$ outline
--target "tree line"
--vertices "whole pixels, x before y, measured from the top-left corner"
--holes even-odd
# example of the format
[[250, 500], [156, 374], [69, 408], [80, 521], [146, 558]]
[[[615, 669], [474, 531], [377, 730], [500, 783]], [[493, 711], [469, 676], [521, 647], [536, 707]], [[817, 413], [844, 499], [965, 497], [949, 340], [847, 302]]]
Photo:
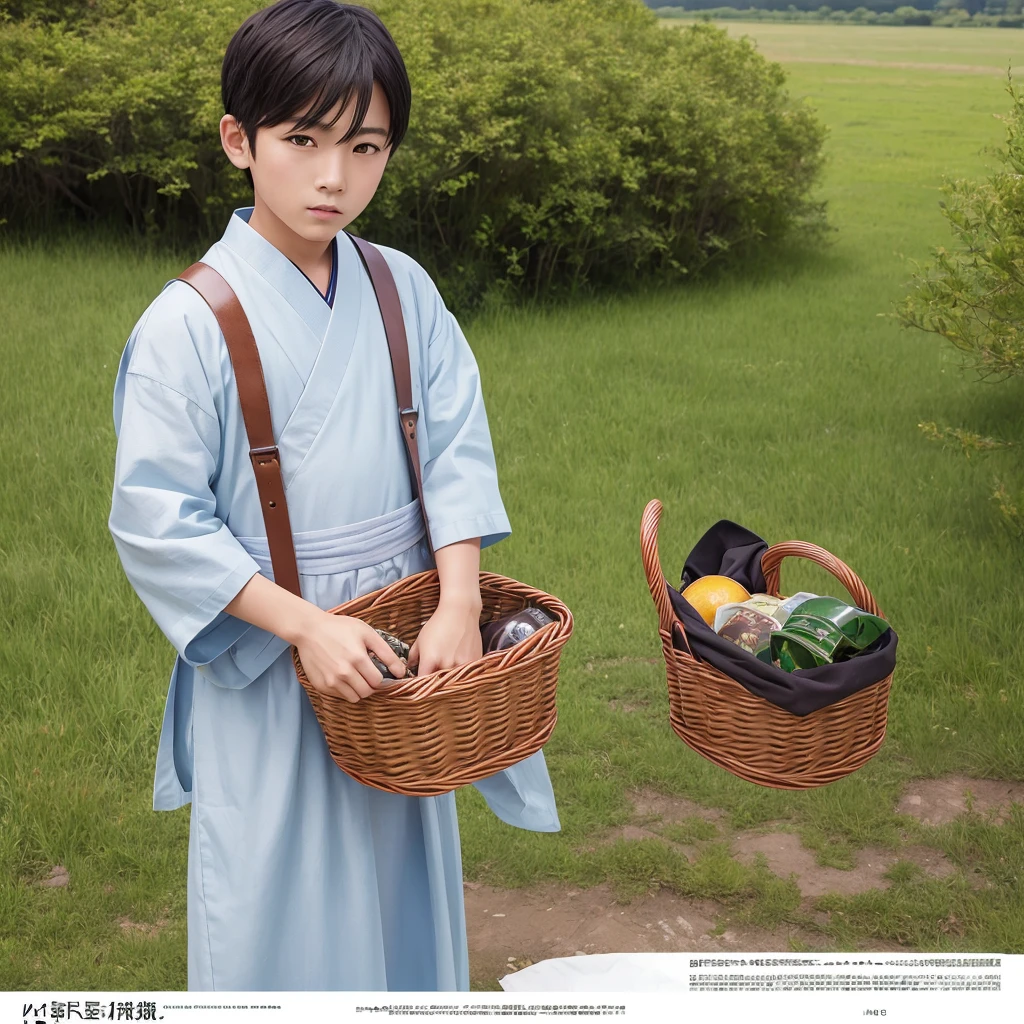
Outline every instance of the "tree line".
[[[919, 0], [911, 8], [901, 0], [830, 0], [829, 5], [822, 5], [819, 0], [794, 0], [787, 2], [780, 0], [750, 0], [743, 5], [748, 10], [797, 13], [818, 13], [825, 17], [837, 12], [870, 12], [876, 15], [893, 14], [899, 9], [913, 10], [920, 14], [932, 14], [933, 20], [921, 23], [932, 24], [934, 19], [945, 17], [956, 11], [964, 12], [969, 17], [980, 15], [984, 20], [978, 24], [986, 24], [990, 18], [994, 23], [1005, 18], [1016, 19], [1024, 13], [1024, 0]], [[646, 4], [662, 16], [672, 16], [679, 12], [697, 12], [722, 7], [719, 0], [645, 0]]]

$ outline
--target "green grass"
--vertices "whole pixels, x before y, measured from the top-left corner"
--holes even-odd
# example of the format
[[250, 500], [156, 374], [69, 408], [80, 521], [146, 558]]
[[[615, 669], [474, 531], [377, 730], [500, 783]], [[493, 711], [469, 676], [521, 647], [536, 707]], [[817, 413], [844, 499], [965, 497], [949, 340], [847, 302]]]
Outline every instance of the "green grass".
[[[793, 884], [731, 860], [721, 838], [689, 828], [702, 853], [692, 865], [658, 839], [579, 850], [587, 839], [629, 819], [628, 790], [646, 785], [726, 810], [730, 829], [784, 822], [828, 863], [847, 867], [854, 849], [869, 843], [896, 848], [903, 833], [943, 849], [962, 872], [938, 883], [899, 867], [889, 892], [833, 902], [824, 938], [840, 947], [879, 937], [930, 947], [1024, 952], [1021, 816], [999, 827], [978, 818], [931, 830], [893, 813], [901, 788], [910, 777], [951, 772], [1024, 779], [1024, 606], [1020, 547], [1003, 529], [988, 494], [996, 474], [1020, 491], [1024, 473], [1006, 454], [967, 462], [924, 440], [916, 424], [929, 419], [1019, 438], [1024, 417], [1020, 384], [981, 385], [960, 374], [956, 357], [929, 337], [900, 331], [885, 317], [917, 259], [949, 238], [938, 208], [941, 177], [982, 174], [1008, 104], [998, 72], [1006, 60], [978, 50], [985, 31], [940, 32], [914, 29], [729, 24], [795, 51], [821, 53], [827, 37], [844, 59], [900, 60], [909, 51], [926, 63], [993, 64], [993, 74], [793, 62], [790, 89], [816, 106], [831, 130], [823, 191], [836, 232], [826, 251], [782, 250], [735, 278], [548, 310], [505, 312], [469, 326], [482, 371], [513, 537], [486, 554], [485, 565], [559, 594], [576, 613], [577, 633], [565, 652], [557, 730], [547, 749], [564, 829], [557, 837], [508, 829], [491, 816], [473, 789], [459, 792], [466, 877], [510, 885], [557, 879], [585, 886], [609, 878], [622, 899], [664, 884], [683, 894], [721, 899], [736, 918], [769, 925], [798, 914]], [[78, 239], [1, 250], [0, 341], [5, 362], [0, 431], [6, 478], [0, 509], [0, 989], [172, 989], [184, 986], [186, 812], [156, 815], [149, 810], [153, 761], [171, 655], [124, 579], [105, 526], [114, 448], [109, 394], [122, 343], [141, 310], [185, 261]], [[691, 544], [719, 517], [733, 518], [772, 540], [807, 538], [837, 553], [864, 578], [901, 635], [887, 744], [862, 771], [825, 789], [796, 793], [760, 789], [738, 780], [689, 752], [669, 729], [656, 627], [636, 542], [640, 513], [651, 496], [666, 503], [660, 546], [666, 575], [675, 580]], [[784, 588], [839, 590], [814, 568], [796, 563], [783, 571]], [[70, 870], [70, 887], [48, 890], [31, 885], [58, 862]], [[120, 920], [168, 923], [155, 939], [132, 937]], [[998, 33], [1000, 45], [1023, 47], [1015, 33]], [[968, 888], [969, 872], [989, 880], [988, 889]]]
[[[766, 56], [788, 65], [806, 62], [831, 64], [852, 61], [874, 64], [944, 65], [949, 68], [986, 69], [1005, 74], [1008, 65], [1018, 68], [1024, 65], [1024, 43], [1019, 33], [997, 28], [977, 28], [953, 32], [940, 27], [922, 26], [904, 26], [893, 32], [894, 26], [846, 26], [821, 23], [793, 24], [723, 20], [717, 24], [731, 35], [752, 37]], [[686, 22], [666, 18], [661, 23], [666, 29], [681, 28]]]

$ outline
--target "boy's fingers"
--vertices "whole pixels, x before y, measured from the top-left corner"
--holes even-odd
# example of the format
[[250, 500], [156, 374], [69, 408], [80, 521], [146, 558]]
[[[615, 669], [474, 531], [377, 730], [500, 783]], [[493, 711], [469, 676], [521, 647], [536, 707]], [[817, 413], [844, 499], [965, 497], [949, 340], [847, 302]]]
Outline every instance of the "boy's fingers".
[[[391, 675], [398, 679], [404, 678], [406, 671], [406, 664], [394, 651], [386, 641], [372, 628], [368, 627], [364, 638], [367, 650], [371, 653], [387, 668]], [[374, 685], [379, 685], [379, 681]]]
[[348, 702], [355, 703], [360, 699], [357, 693], [349, 686], [345, 684], [338, 684], [337, 689], [337, 695], [341, 697]]
[[382, 659], [382, 663], [387, 667], [389, 672], [396, 680], [404, 678], [407, 672], [406, 663], [392, 651], [390, 659]]
[[404, 661], [389, 648], [387, 656], [375, 655], [388, 671], [395, 680], [403, 679], [407, 673], [406, 661]]
[[417, 639], [412, 645], [408, 659], [408, 664], [410, 667], [414, 667], [418, 666], [420, 658], [419, 651], [419, 640]]
[[[360, 695], [366, 696], [380, 687], [383, 681], [383, 675], [371, 661], [368, 652], [362, 656], [353, 659], [352, 666], [360, 678], [355, 681], [353, 685], [359, 690], [364, 686], [369, 689]], [[399, 660], [399, 665], [403, 664]]]
[[353, 688], [346, 682], [342, 680], [331, 681], [324, 677], [316, 687], [321, 692], [340, 697], [348, 702], [357, 702], [360, 698]]
[[356, 677], [337, 684], [337, 692], [350, 702], [357, 702], [375, 692], [376, 687], [361, 676], [356, 675]]
[[401, 661], [387, 642], [373, 629], [367, 626], [363, 638], [366, 649], [380, 660], [386, 664], [394, 660]]
[[428, 675], [436, 671], [441, 667], [439, 659], [433, 657], [428, 653], [425, 657], [421, 658], [418, 664], [418, 675], [423, 676]]

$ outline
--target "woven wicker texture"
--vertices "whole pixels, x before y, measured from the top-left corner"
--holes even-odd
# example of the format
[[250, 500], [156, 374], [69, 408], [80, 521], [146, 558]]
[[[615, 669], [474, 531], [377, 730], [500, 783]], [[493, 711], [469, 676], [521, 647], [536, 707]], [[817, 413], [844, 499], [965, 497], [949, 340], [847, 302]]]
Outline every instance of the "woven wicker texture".
[[[835, 781], [862, 767], [878, 750], [884, 740], [892, 675], [838, 702], [800, 718], [755, 695], [710, 664], [696, 660], [688, 650], [677, 650], [672, 643], [673, 628], [686, 640], [686, 633], [670, 602], [658, 552], [658, 528], [662, 512], [662, 503], [653, 499], [644, 510], [641, 527], [641, 550], [649, 586], [659, 617], [659, 629], [667, 671], [671, 726], [680, 738], [697, 753], [742, 779], [767, 787], [795, 790], [819, 787]], [[882, 614], [868, 588], [851, 569], [824, 549], [805, 542], [793, 541], [771, 546], [761, 560], [769, 594], [779, 596], [780, 566], [785, 557], [803, 557], [825, 568], [843, 584], [860, 607], [875, 614]]]
[[[375, 788], [404, 795], [435, 796], [472, 783], [511, 766], [539, 750], [552, 734], [557, 716], [555, 700], [560, 652], [572, 633], [573, 619], [569, 609], [556, 598], [512, 579], [492, 573], [481, 573], [482, 624], [531, 605], [542, 609], [556, 619], [516, 645], [457, 668], [397, 681], [355, 704], [317, 691], [310, 686], [295, 648], [292, 653], [297, 675], [309, 696], [336, 764], [353, 778]], [[438, 574], [433, 570], [405, 578], [388, 587], [330, 610], [334, 613], [355, 617], [412, 643], [439, 603]]]

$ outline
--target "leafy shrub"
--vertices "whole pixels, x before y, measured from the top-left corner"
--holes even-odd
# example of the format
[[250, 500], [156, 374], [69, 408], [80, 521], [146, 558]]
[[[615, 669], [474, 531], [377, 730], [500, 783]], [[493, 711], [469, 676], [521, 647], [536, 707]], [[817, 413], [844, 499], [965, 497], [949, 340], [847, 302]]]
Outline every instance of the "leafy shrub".
[[[823, 130], [807, 111], [786, 101], [781, 69], [760, 57], [749, 43], [730, 40], [724, 32], [702, 25], [667, 33], [633, 0], [562, 0], [558, 2], [451, 0], [443, 5], [396, 0], [380, 8], [402, 47], [421, 98], [408, 149], [401, 150], [381, 196], [365, 217], [368, 233], [417, 252], [421, 235], [433, 223], [444, 248], [438, 269], [461, 266], [461, 279], [477, 294], [490, 280], [518, 284], [535, 294], [582, 283], [604, 285], [651, 273], [696, 271], [713, 255], [767, 236], [778, 236], [811, 210], [806, 195], [819, 170]], [[431, 97], [422, 99], [423, 82], [431, 82]]]
[[93, 23], [112, 16], [121, 15], [130, 4], [132, 0], [4, 0], [0, 10], [0, 20], [8, 19], [18, 21], [32, 20], [37, 23], [48, 24], [60, 22], [68, 25], [86, 23]]
[[[710, 25], [666, 32], [636, 0], [378, 0], [374, 5], [396, 38], [409, 68], [414, 98], [411, 130], [358, 230], [417, 255], [440, 279], [450, 298], [463, 308], [493, 289], [535, 295], [696, 272], [710, 260], [821, 217], [807, 197], [820, 168], [824, 129], [807, 109], [789, 102], [781, 68]], [[76, 208], [104, 215], [120, 211], [139, 231], [214, 236], [231, 208], [247, 201], [246, 182], [219, 153], [219, 64], [230, 33], [260, 3], [248, 0], [195, 4], [182, 0], [96, 0], [111, 5], [104, 18], [76, 25], [17, 20], [0, 26], [0, 201], [24, 222], [44, 210]]]
[[893, 15], [904, 25], [931, 25], [933, 20], [933, 14], [929, 11], [918, 10], [912, 6], [905, 5], [896, 8]]
[[[1000, 169], [984, 180], [959, 180], [945, 184], [943, 212], [957, 241], [955, 249], [934, 248], [932, 262], [914, 277], [911, 289], [896, 314], [901, 324], [941, 335], [963, 354], [965, 365], [984, 378], [1003, 380], [1024, 376], [1024, 95], [1011, 84], [1009, 90], [1014, 105], [1007, 119], [1006, 148], [999, 153]], [[932, 423], [920, 425], [928, 436], [959, 447], [967, 454], [994, 448], [1019, 447], [1020, 441], [998, 440], [957, 428], [942, 428]], [[1009, 521], [1024, 534], [1024, 516], [1003, 485], [997, 485], [995, 497]]]
[[66, 216], [70, 208], [92, 214], [125, 216], [137, 229], [182, 226], [210, 233], [226, 205], [245, 198], [245, 181], [229, 166], [220, 151], [217, 126], [220, 116], [219, 67], [226, 41], [240, 21], [260, 5], [250, 0], [221, 0], [216, 4], [193, 5], [179, 0], [122, 0], [115, 13], [82, 26], [25, 21], [0, 25], [0, 207], [16, 212], [21, 222], [48, 215]]

